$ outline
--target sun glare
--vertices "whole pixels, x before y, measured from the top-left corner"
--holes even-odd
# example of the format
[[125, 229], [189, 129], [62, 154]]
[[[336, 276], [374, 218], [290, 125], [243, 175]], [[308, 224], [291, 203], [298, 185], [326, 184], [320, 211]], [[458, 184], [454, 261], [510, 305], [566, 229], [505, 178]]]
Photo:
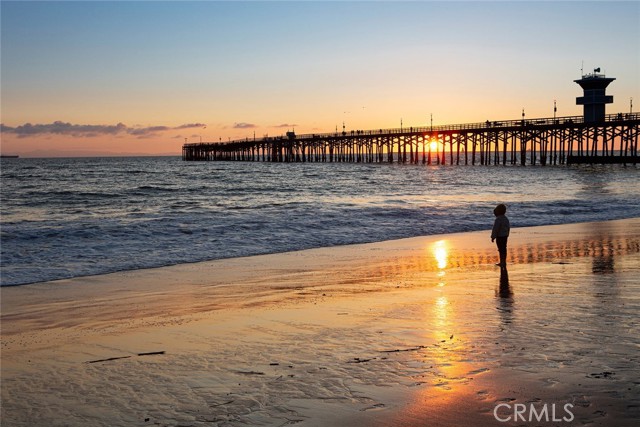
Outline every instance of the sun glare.
[[434, 256], [436, 260], [438, 269], [446, 269], [448, 256], [446, 242], [445, 240], [440, 240], [435, 243], [434, 248]]
[[438, 142], [436, 140], [432, 140], [429, 144], [430, 151], [437, 151], [438, 149]]

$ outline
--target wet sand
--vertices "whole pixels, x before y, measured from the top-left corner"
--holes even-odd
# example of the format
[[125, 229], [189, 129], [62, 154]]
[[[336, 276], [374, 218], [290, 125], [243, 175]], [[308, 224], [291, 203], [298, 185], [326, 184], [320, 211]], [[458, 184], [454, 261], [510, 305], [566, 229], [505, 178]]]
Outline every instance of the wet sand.
[[[509, 244], [509, 266], [506, 272], [493, 265], [498, 254], [486, 231], [419, 238], [166, 267], [2, 289], [2, 426], [235, 426], [244, 425], [355, 426], [511, 426], [519, 425], [632, 426], [640, 416], [640, 218], [620, 221], [513, 229]], [[527, 408], [523, 419], [513, 420], [516, 404]], [[539, 415], [547, 407], [546, 418], [528, 420], [533, 405]]]

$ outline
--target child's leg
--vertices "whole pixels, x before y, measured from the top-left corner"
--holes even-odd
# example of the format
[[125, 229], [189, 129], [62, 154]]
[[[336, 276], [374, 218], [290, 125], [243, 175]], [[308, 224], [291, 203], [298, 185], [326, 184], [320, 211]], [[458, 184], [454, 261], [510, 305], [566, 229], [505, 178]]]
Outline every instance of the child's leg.
[[504, 266], [505, 264], [506, 266], [507, 250], [507, 237], [498, 237], [497, 240], [497, 245], [499, 253], [500, 260], [500, 264]]

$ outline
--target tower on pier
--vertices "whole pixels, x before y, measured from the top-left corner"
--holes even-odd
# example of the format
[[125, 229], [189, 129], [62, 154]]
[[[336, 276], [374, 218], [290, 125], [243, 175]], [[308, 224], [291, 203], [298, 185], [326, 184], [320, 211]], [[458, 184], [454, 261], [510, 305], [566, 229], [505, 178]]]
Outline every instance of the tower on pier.
[[576, 98], [576, 105], [584, 105], [584, 119], [585, 123], [591, 123], [604, 121], [605, 117], [605, 105], [613, 102], [613, 96], [606, 96], [606, 87], [616, 78], [607, 78], [604, 74], [600, 74], [600, 68], [596, 68], [592, 74], [583, 75], [581, 79], [574, 81], [580, 85], [584, 91], [584, 96]]

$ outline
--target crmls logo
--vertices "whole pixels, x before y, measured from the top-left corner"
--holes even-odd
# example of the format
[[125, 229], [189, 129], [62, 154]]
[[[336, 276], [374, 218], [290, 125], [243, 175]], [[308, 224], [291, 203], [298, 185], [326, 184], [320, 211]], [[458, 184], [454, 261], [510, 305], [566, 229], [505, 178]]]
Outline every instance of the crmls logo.
[[500, 422], [516, 421], [531, 422], [536, 421], [570, 422], [574, 420], [574, 416], [571, 410], [574, 405], [570, 403], [565, 404], [562, 408], [556, 408], [556, 404], [546, 404], [535, 406], [533, 403], [528, 406], [524, 404], [516, 404], [512, 405], [504, 403], [500, 403], [494, 409], [493, 414], [495, 419]]

